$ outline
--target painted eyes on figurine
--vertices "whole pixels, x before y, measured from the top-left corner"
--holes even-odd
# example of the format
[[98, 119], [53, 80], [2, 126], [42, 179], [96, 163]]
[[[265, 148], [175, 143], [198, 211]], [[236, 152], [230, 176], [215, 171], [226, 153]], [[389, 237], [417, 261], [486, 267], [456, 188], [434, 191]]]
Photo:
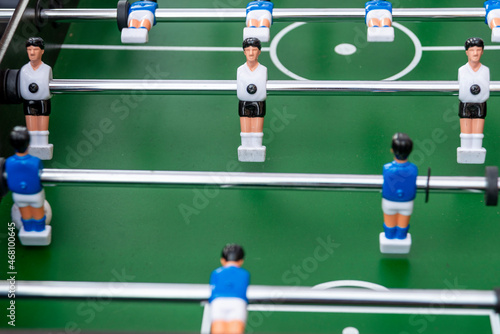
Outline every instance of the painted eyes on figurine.
[[257, 92], [257, 88], [256, 85], [252, 84], [251, 84], [247, 86], [247, 91], [248, 93], [253, 95], [254, 94]]
[[29, 90], [31, 93], [35, 93], [38, 92], [39, 88], [39, 86], [35, 83], [31, 83], [29, 86]]
[[478, 86], [480, 85], [475, 84], [470, 87], [470, 92], [474, 95], [478, 95], [481, 91], [480, 87]]

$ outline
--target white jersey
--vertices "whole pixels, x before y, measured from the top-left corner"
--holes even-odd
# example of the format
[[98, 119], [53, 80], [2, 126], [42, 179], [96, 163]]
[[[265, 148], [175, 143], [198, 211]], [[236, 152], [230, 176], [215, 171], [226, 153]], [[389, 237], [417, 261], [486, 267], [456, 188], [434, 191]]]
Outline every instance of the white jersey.
[[[51, 94], [49, 88], [49, 82], [52, 78], [52, 68], [44, 63], [42, 63], [36, 71], [33, 68], [30, 63], [28, 63], [22, 67], [20, 73], [20, 89], [21, 95], [24, 100], [47, 100], [51, 98]], [[38, 86], [38, 90], [34, 93], [30, 92], [29, 87], [33, 82]]]
[[[477, 72], [474, 72], [468, 62], [466, 64], [459, 68], [458, 74], [459, 86], [459, 101], [466, 103], [481, 103], [487, 101], [489, 97], [490, 93], [490, 73], [489, 68], [483, 65], [479, 68]], [[480, 89], [480, 93], [474, 96], [471, 92], [471, 86], [478, 85]]]
[[[266, 100], [267, 96], [267, 68], [260, 63], [254, 71], [250, 70], [246, 63], [238, 67], [237, 74], [237, 96], [240, 101], [262, 101]], [[256, 85], [257, 89], [255, 94], [248, 93], [247, 88], [251, 84]]]

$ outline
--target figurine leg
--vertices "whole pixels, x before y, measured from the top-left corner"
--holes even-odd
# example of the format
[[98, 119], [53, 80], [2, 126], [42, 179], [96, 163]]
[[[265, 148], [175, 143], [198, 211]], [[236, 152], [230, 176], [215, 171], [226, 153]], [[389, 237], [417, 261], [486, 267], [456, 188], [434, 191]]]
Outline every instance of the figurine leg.
[[251, 118], [249, 117], [240, 117], [240, 122], [241, 132], [245, 132], [246, 133], [252, 132], [251, 127]]
[[145, 28], [149, 31], [150, 30], [152, 25], [150, 21], [147, 19], [145, 19], [141, 21], [140, 26], [141, 28]]
[[263, 128], [264, 118], [262, 117], [253, 117], [255, 118], [250, 118], [250, 132], [254, 132], [261, 133], [263, 132]]
[[247, 23], [247, 27], [255, 28], [259, 26], [259, 21], [256, 19], [249, 19]]
[[497, 27], [500, 27], [500, 18], [494, 18], [490, 20], [490, 28], [493, 29]]
[[377, 18], [374, 18], [370, 19], [368, 23], [368, 27], [380, 27], [381, 25], [381, 21]]
[[136, 19], [132, 19], [130, 20], [129, 21], [129, 28], [139, 28], [140, 26], [140, 21]]
[[243, 334], [245, 329], [245, 323], [241, 321], [231, 321], [227, 323], [227, 332], [225, 333], [242, 334]]
[[385, 27], [390, 27], [392, 26], [392, 22], [391, 19], [387, 18], [384, 18], [382, 21], [382, 26]]
[[259, 27], [265, 27], [270, 28], [271, 24], [271, 22], [266, 18], [264, 18], [260, 20]]

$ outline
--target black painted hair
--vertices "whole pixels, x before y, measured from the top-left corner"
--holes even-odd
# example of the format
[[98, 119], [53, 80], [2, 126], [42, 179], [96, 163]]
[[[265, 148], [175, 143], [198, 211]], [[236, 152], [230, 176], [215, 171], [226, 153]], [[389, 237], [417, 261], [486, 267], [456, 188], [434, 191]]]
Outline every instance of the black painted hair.
[[261, 43], [259, 39], [251, 37], [247, 38], [243, 41], [243, 49], [244, 49], [250, 46], [257, 47], [260, 51], [261, 49]]
[[465, 50], [467, 50], [471, 47], [481, 47], [484, 51], [484, 42], [481, 38], [475, 37], [474, 37], [466, 40], [465, 45]]
[[412, 141], [408, 135], [403, 133], [396, 133], [392, 138], [392, 149], [395, 156], [398, 160], [406, 160], [412, 151], [413, 146], [413, 142]]
[[244, 251], [242, 247], [240, 245], [236, 244], [227, 244], [222, 251], [222, 253], [221, 257], [227, 261], [238, 261], [243, 259], [244, 257]]
[[28, 148], [30, 140], [30, 136], [28, 131], [26, 127], [21, 126], [17, 126], [11, 131], [10, 136], [10, 142], [15, 151], [21, 153], [25, 153]]

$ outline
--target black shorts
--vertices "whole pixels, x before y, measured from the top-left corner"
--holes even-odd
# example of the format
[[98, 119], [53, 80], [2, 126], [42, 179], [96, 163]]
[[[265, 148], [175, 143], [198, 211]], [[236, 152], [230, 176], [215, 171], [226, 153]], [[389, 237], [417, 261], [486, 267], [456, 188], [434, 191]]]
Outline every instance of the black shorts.
[[480, 103], [466, 103], [460, 102], [459, 109], [459, 117], [462, 118], [466, 118], [485, 119], [487, 110], [486, 106], [486, 102]]
[[51, 104], [50, 100], [33, 100], [29, 101], [24, 101], [24, 114], [27, 116], [49, 116], [51, 112]]
[[239, 101], [239, 109], [238, 107], [240, 117], [264, 117], [266, 113], [266, 105], [265, 101]]

